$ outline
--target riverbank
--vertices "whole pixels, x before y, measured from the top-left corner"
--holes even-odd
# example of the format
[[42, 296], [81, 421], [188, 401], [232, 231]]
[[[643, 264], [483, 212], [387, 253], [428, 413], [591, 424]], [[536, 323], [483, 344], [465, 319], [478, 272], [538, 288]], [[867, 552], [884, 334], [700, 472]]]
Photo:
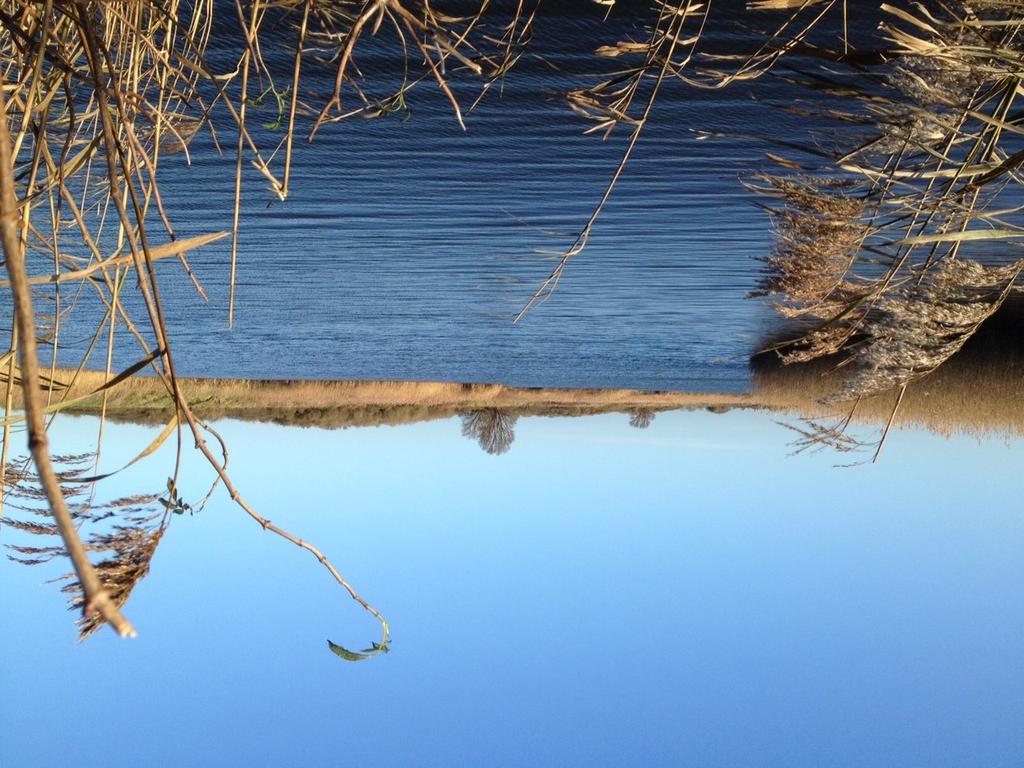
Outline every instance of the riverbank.
[[[181, 378], [180, 387], [198, 415], [205, 419], [235, 419], [332, 428], [406, 423], [453, 416], [477, 410], [497, 409], [521, 415], [581, 416], [600, 413], [709, 408], [719, 410], [757, 406], [752, 395], [674, 392], [649, 392], [625, 389], [520, 388], [490, 383], [467, 383], [378, 381], [256, 380]], [[106, 378], [101, 372], [60, 370], [55, 374], [49, 403], [69, 402], [61, 412], [86, 415], [103, 414], [112, 420], [151, 423], [169, 420], [174, 404], [162, 381], [152, 376], [135, 376], [102, 393], [89, 395], [102, 387]]]
[[[842, 372], [827, 362], [785, 367], [768, 357], [755, 361], [752, 390], [745, 394], [582, 388], [517, 388], [494, 383], [467, 383], [380, 381], [261, 380], [181, 378], [179, 384], [198, 416], [208, 420], [232, 419], [329, 428], [407, 424], [485, 410], [499, 410], [515, 416], [583, 416], [604, 413], [653, 414], [660, 411], [684, 409], [723, 412], [740, 407], [776, 411], [781, 418], [845, 419], [854, 404], [830, 402], [827, 397], [839, 388]], [[906, 390], [893, 426], [925, 429], [948, 436], [954, 434], [1024, 436], [1024, 359], [1002, 359], [999, 364], [964, 355]], [[71, 414], [101, 415], [118, 422], [161, 423], [171, 419], [173, 401], [158, 377], [134, 376], [99, 394], [106, 379], [101, 372], [58, 370], [47, 396], [51, 409]], [[895, 393], [860, 401], [853, 410], [853, 422], [881, 427], [888, 420], [895, 402]], [[13, 408], [19, 406], [16, 388]]]

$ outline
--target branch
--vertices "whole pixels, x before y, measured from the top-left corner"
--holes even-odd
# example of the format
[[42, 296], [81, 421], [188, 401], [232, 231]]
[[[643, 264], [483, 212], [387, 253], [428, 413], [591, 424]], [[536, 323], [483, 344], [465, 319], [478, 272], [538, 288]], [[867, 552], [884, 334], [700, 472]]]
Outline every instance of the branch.
[[19, 358], [22, 376], [23, 401], [27, 426], [29, 448], [51, 511], [82, 588], [84, 599], [84, 615], [91, 616], [98, 612], [122, 637], [134, 637], [136, 633], [132, 626], [122, 615], [102, 585], [79, 537], [50, 460], [47, 435], [44, 423], [35, 328], [31, 297], [18, 225], [20, 220], [14, 183], [12, 147], [5, 96], [0, 88], [0, 235], [14, 304], [16, 328], [20, 339]]

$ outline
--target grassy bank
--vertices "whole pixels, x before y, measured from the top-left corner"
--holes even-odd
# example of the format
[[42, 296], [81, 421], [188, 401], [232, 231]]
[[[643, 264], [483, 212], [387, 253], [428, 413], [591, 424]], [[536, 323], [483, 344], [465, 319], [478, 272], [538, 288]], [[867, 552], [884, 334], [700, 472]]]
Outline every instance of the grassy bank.
[[[244, 380], [184, 378], [180, 383], [198, 415], [211, 421], [225, 418], [327, 428], [391, 425], [446, 418], [479, 410], [499, 410], [515, 416], [580, 416], [614, 412], [635, 414], [677, 409], [705, 409], [758, 408], [803, 418], [839, 418], [849, 414], [853, 403], [828, 401], [840, 387], [845, 371], [830, 360], [784, 366], [767, 356], [755, 360], [752, 392], [747, 394], [650, 392], [625, 389], [519, 388], [495, 384], [389, 381]], [[1024, 435], [1024, 354], [1003, 350], [994, 358], [989, 354], [990, 340], [985, 337], [941, 368], [908, 388], [894, 423], [895, 427], [918, 427], [944, 435]], [[139, 423], [164, 423], [172, 416], [173, 402], [157, 378], [133, 377], [106, 391], [105, 416], [111, 420]], [[59, 371], [49, 397], [52, 406], [64, 400], [75, 401], [60, 409], [67, 414], [97, 415], [104, 411], [104, 394], [89, 395], [105, 382], [102, 373]], [[854, 410], [854, 422], [883, 425], [891, 415], [895, 394], [862, 399]]]
[[[625, 389], [519, 388], [495, 384], [467, 384], [432, 382], [371, 381], [252, 380], [181, 378], [180, 385], [197, 414], [206, 419], [228, 418], [330, 428], [398, 424], [448, 417], [477, 410], [498, 409], [521, 415], [585, 415], [608, 412], [654, 411], [683, 408], [715, 408], [751, 407], [755, 402], [749, 395], [641, 391]], [[173, 401], [161, 382], [156, 378], [135, 376], [106, 391], [105, 415], [112, 420], [151, 423], [167, 421], [173, 412]], [[89, 395], [104, 385], [104, 374], [91, 371], [59, 371], [53, 382], [50, 403], [69, 402], [62, 412], [95, 415], [104, 410], [104, 394]]]

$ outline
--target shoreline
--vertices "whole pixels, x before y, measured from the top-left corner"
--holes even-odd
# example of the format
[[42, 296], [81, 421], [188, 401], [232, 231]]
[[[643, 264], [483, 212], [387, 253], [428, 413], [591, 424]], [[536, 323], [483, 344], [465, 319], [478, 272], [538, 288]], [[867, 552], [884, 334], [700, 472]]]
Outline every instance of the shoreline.
[[[393, 424], [447, 417], [480, 410], [495, 409], [521, 415], [577, 416], [614, 412], [656, 411], [709, 408], [716, 411], [760, 407], [752, 394], [704, 393], [620, 389], [536, 387], [525, 388], [493, 383], [420, 382], [388, 380], [263, 380], [183, 377], [178, 380], [195, 413], [206, 420], [226, 418], [312, 426], [335, 427]], [[56, 370], [50, 402], [73, 401], [59, 411], [71, 415], [103, 415], [113, 421], [152, 423], [169, 420], [174, 404], [159, 378], [133, 376], [103, 393], [91, 394], [105, 383], [103, 372]]]
[[[334, 429], [347, 427], [397, 425], [453, 417], [479, 411], [500, 411], [512, 416], [582, 416], [606, 413], [649, 414], [673, 410], [707, 410], [719, 414], [733, 409], [764, 410], [792, 419], [845, 419], [853, 405], [826, 401], [840, 381], [839, 374], [822, 364], [790, 367], [756, 364], [750, 392], [740, 394], [593, 388], [514, 387], [496, 383], [464, 383], [381, 380], [257, 380], [214, 378], [182, 378], [178, 380], [196, 415], [206, 420], [232, 419]], [[945, 436], [957, 435], [1014, 437], [1024, 435], [1024, 373], [1020, 365], [984, 366], [973, 362], [950, 366], [909, 387], [893, 426], [897, 428], [921, 428]], [[167, 423], [173, 412], [173, 403], [158, 377], [134, 376], [101, 393], [94, 393], [107, 380], [102, 372], [58, 369], [48, 396], [52, 411], [84, 416], [102, 416], [114, 422]], [[873, 427], [886, 424], [894, 403], [893, 395], [881, 395], [858, 403], [852, 422]], [[16, 387], [13, 408], [20, 405]]]

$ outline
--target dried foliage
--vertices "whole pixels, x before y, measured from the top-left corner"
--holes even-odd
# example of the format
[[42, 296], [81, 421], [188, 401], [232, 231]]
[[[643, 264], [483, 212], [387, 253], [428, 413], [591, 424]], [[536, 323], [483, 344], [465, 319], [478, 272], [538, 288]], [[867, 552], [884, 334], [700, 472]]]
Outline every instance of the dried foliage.
[[847, 109], [830, 106], [829, 115], [844, 124], [836, 150], [821, 169], [830, 179], [759, 177], [760, 190], [784, 201], [771, 212], [776, 225], [776, 245], [761, 293], [772, 296], [782, 315], [814, 320], [801, 337], [777, 349], [785, 362], [801, 362], [846, 353], [850, 377], [833, 397], [853, 400], [896, 390], [896, 410], [908, 385], [945, 364], [1018, 287], [1022, 266], [1016, 242], [1024, 233], [1020, 220], [1024, 146], [1017, 116], [1024, 66], [1024, 5], [1005, 2], [946, 2], [929, 8], [918, 3], [883, 7], [889, 15], [882, 28], [890, 59], [872, 68], [835, 69], [830, 79], [806, 78], [807, 88], [843, 98]]
[[946, 258], [923, 275], [920, 281], [910, 283], [882, 299], [865, 326], [865, 334], [870, 341], [856, 351], [856, 372], [839, 397], [844, 400], [868, 396], [901, 387], [932, 372], [957, 352], [988, 318], [1000, 307], [1024, 268], [1024, 260], [1005, 267], [983, 267], [975, 262]]
[[475, 411], [462, 415], [462, 435], [478, 442], [482, 450], [491, 455], [500, 455], [505, 453], [510, 449], [515, 437], [514, 429], [518, 416], [502, 409], [488, 408]]
[[639, 408], [630, 413], [629, 425], [634, 428], [639, 429], [646, 429], [650, 427], [656, 417], [656, 413], [652, 409], [646, 408]]
[[[149, 572], [150, 564], [164, 533], [165, 525], [147, 526], [154, 518], [150, 518], [131, 525], [118, 525], [110, 533], [91, 533], [86, 548], [93, 553], [110, 554], [95, 565], [101, 582], [117, 607], [124, 606], [134, 588]], [[104, 620], [97, 614], [85, 614], [79, 621], [80, 639], [84, 640], [102, 626]], [[70, 595], [69, 606], [70, 610], [81, 610], [85, 600], [80, 584], [76, 581], [64, 586], [62, 591]]]
[[775, 309], [785, 317], [831, 321], [814, 329], [780, 353], [789, 362], [798, 362], [836, 353], [849, 340], [857, 326], [858, 313], [852, 311], [870, 291], [872, 283], [852, 273], [866, 230], [861, 218], [866, 214], [863, 199], [845, 194], [843, 182], [825, 179], [760, 175], [749, 186], [760, 194], [782, 200], [781, 207], [769, 208], [775, 228], [775, 246], [772, 254], [766, 258], [767, 272], [753, 296], [773, 296]]
[[827, 422], [812, 418], [803, 418], [795, 422], [776, 422], [797, 435], [790, 443], [794, 456], [807, 452], [814, 453], [828, 449], [840, 454], [851, 454], [863, 451], [874, 447], [875, 443], [854, 436], [849, 433], [850, 419], [844, 418], [837, 421]]
[[768, 272], [755, 296], [777, 296], [776, 310], [788, 317], [808, 316], [821, 319], [833, 316], [838, 310], [863, 295], [864, 289], [848, 279], [864, 233], [861, 217], [864, 213], [864, 201], [842, 194], [842, 183], [810, 178], [787, 178], [761, 175], [757, 177], [765, 186], [753, 187], [762, 194], [782, 198], [783, 207], [771, 210], [776, 240], [773, 254], [767, 258]]
[[[1010, 299], [967, 340], [962, 348], [930, 373], [915, 378], [906, 386], [893, 426], [927, 431], [943, 436], [965, 436], [979, 440], [1001, 439], [1015, 440], [1024, 435], [1024, 300], [1015, 297]], [[879, 428], [875, 439], [881, 435], [881, 429], [893, 416], [893, 408], [900, 393], [892, 390], [855, 399], [855, 409], [849, 402], [837, 400], [835, 394], [850, 386], [851, 376], [849, 366], [836, 368], [841, 357], [820, 358], [800, 365], [786, 365], [776, 354], [760, 354], [752, 361], [753, 377], [752, 398], [759, 406], [830, 424], [851, 423]]]
[[[95, 502], [93, 485], [88, 473], [95, 467], [96, 456], [92, 454], [54, 457], [62, 492], [77, 527], [87, 526], [89, 530], [84, 546], [91, 555], [103, 557], [94, 567], [111, 601], [119, 608], [124, 605], [135, 586], [147, 575], [151, 561], [169, 521], [170, 513], [159, 494], [138, 495], [101, 502]], [[9, 559], [27, 565], [39, 565], [67, 555], [66, 546], [52, 542], [60, 535], [57, 526], [50, 522], [50, 510], [39, 477], [28, 470], [29, 459], [12, 462], [5, 472], [7, 517], [4, 521], [5, 526], [41, 540], [38, 544], [5, 543]], [[61, 578], [67, 582], [61, 590], [69, 596], [69, 609], [83, 615], [79, 620], [80, 639], [85, 639], [105, 623], [99, 612], [85, 612], [86, 598], [81, 581], [72, 573]]]

